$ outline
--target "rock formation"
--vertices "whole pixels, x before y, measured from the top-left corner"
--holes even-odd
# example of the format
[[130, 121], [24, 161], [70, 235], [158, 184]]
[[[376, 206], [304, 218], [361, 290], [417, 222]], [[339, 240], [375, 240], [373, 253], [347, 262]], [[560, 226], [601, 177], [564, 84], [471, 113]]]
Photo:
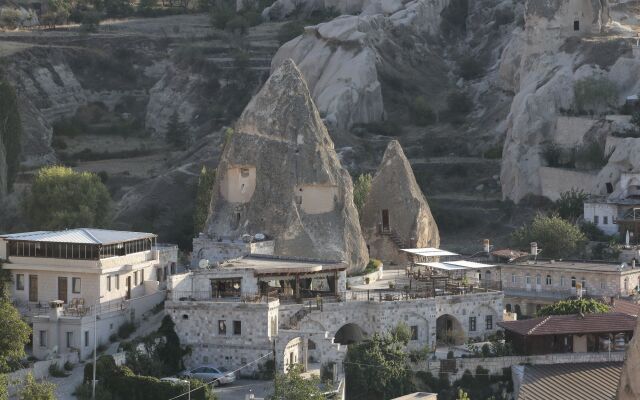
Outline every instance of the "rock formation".
[[[620, 384], [618, 389], [617, 400], [636, 400], [640, 398], [640, 335], [636, 334], [633, 338], [628, 347], [626, 353], [626, 357], [621, 376]], [[638, 320], [638, 325], [636, 328], [635, 333], [640, 332], [640, 320]]]
[[6, 151], [2, 140], [0, 140], [0, 199], [4, 197], [7, 191], [8, 171], [6, 159]]
[[226, 145], [220, 160], [207, 223], [205, 231], [212, 239], [224, 237], [237, 238], [244, 234], [263, 233], [275, 240], [275, 254], [282, 255], [341, 260], [347, 262], [352, 270], [362, 269], [367, 261], [367, 254], [353, 200], [353, 186], [349, 174], [341, 165], [330, 138], [315, 106], [303, 77], [293, 61], [285, 60], [246, 107], [236, 124], [235, 131]]
[[411, 167], [398, 141], [392, 140], [388, 145], [379, 168], [372, 181], [371, 189], [360, 217], [363, 233], [372, 258], [376, 258], [388, 263], [403, 264], [408, 261], [406, 254], [400, 251], [400, 248], [415, 247], [439, 247], [440, 239], [437, 225], [432, 215], [426, 199], [416, 181]]

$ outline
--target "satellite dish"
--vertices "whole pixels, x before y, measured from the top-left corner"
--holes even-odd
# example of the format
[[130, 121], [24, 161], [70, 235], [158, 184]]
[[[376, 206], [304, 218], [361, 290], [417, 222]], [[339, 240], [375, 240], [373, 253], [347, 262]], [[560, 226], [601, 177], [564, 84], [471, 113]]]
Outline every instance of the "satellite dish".
[[254, 235], [254, 239], [257, 241], [262, 241], [266, 239], [266, 237], [265, 235], [261, 233], [258, 233]]
[[205, 259], [201, 259], [198, 264], [199, 268], [203, 269], [208, 268], [209, 264], [209, 260]]

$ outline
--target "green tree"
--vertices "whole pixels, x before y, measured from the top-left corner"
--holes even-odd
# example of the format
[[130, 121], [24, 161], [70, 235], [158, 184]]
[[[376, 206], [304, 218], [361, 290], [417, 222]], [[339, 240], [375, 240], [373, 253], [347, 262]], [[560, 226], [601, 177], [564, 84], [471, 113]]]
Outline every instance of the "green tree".
[[358, 211], [359, 215], [361, 215], [369, 193], [371, 188], [372, 178], [371, 174], [360, 174], [354, 184], [354, 190], [353, 195], [354, 199], [354, 203]]
[[563, 219], [556, 215], [548, 216], [538, 214], [531, 223], [518, 229], [513, 233], [511, 238], [515, 245], [524, 248], [528, 247], [531, 242], [536, 242], [546, 258], [561, 258], [576, 254], [584, 244], [587, 239], [583, 232], [575, 225]]
[[2, 374], [0, 374], [0, 400], [7, 400], [9, 399], [8, 394], [8, 379], [6, 375]]
[[3, 329], [0, 329], [0, 373], [10, 372], [10, 367], [9, 362], [24, 357], [24, 347], [29, 341], [29, 337], [31, 333], [31, 328], [22, 320], [19, 312], [8, 300], [0, 300], [0, 325]]
[[537, 312], [537, 316], [562, 315], [569, 315], [581, 313], [585, 314], [590, 313], [605, 313], [610, 311], [611, 307], [607, 304], [594, 299], [583, 299], [563, 300], [542, 308]]
[[175, 146], [180, 149], [184, 148], [186, 144], [187, 126], [182, 122], [181, 122], [177, 111], [174, 111], [169, 120], [167, 127], [167, 131], [166, 136], [167, 142]]
[[56, 385], [50, 382], [43, 381], [38, 383], [30, 372], [25, 378], [23, 385], [18, 391], [18, 400], [56, 400], [55, 391]]
[[163, 339], [157, 346], [156, 351], [157, 357], [163, 364], [163, 371], [165, 375], [172, 375], [177, 373], [184, 369], [183, 356], [189, 352], [181, 346], [180, 340], [175, 330], [175, 324], [170, 316], [166, 315], [163, 319], [157, 333]]
[[459, 388], [458, 393], [457, 400], [471, 400], [469, 396], [464, 390], [460, 389]]
[[400, 322], [395, 328], [391, 330], [391, 333], [397, 341], [405, 345], [406, 346], [411, 339], [411, 335], [412, 336], [410, 327], [404, 322]]
[[413, 373], [406, 366], [407, 355], [404, 344], [393, 332], [385, 334], [374, 334], [370, 340], [354, 345], [349, 346], [346, 357], [344, 361], [348, 396], [358, 394], [364, 398], [376, 400], [388, 399], [400, 396], [410, 392], [414, 389], [411, 378]]
[[22, 128], [19, 110], [18, 111], [17, 100], [14, 89], [11, 87], [4, 77], [4, 73], [0, 69], [0, 150], [3, 146], [6, 154], [7, 174], [7, 188], [0, 187], [0, 197], [5, 189], [10, 190], [17, 174], [19, 167], [21, 147]]
[[559, 199], [555, 202], [555, 208], [559, 216], [564, 219], [573, 223], [583, 214], [584, 206], [584, 202], [587, 198], [587, 194], [582, 190], [577, 190], [573, 188], [570, 191], [562, 192]]
[[315, 377], [309, 379], [302, 377], [301, 373], [303, 372], [301, 365], [295, 364], [290, 369], [287, 374], [277, 374], [275, 380], [273, 394], [268, 398], [271, 400], [324, 400], [326, 398], [320, 389], [320, 382], [319, 378]]
[[194, 232], [196, 236], [203, 230], [209, 213], [209, 207], [216, 177], [216, 170], [212, 169], [208, 169], [204, 165], [199, 175], [194, 214]]
[[96, 174], [85, 172], [75, 172], [71, 168], [60, 166], [42, 167], [37, 173], [30, 191], [26, 196], [23, 208], [24, 215], [32, 227], [40, 229], [60, 229], [80, 227], [104, 227], [108, 224], [111, 198], [107, 189]]

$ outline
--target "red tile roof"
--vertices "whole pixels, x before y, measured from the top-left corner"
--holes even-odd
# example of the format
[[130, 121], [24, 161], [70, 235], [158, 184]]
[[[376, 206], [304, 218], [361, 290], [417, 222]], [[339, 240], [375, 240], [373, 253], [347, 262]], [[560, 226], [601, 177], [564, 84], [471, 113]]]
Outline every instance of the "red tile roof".
[[506, 321], [498, 322], [499, 326], [505, 329], [525, 336], [542, 335], [572, 334], [591, 333], [620, 332], [633, 331], [636, 325], [636, 321], [637, 317], [629, 314], [618, 312], [608, 312], [610, 313], [586, 314], [584, 316], [576, 315], [557, 315], [517, 321]]
[[628, 314], [637, 317], [640, 313], [640, 304], [639, 304], [624, 300], [616, 299], [614, 303], [612, 311], [622, 313]]

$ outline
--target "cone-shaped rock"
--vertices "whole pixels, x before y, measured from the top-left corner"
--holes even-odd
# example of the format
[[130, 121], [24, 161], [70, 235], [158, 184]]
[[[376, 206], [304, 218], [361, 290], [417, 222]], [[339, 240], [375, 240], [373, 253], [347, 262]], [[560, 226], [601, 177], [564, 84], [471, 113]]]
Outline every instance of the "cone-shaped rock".
[[623, 367], [620, 384], [618, 390], [617, 400], [635, 400], [640, 399], [640, 320], [639, 318], [634, 336], [627, 349], [627, 356]]
[[408, 256], [399, 249], [409, 247], [438, 247], [440, 243], [438, 228], [432, 215], [426, 199], [417, 183], [411, 167], [399, 143], [393, 139], [389, 144], [386, 150], [381, 164], [372, 181], [371, 188], [364, 206], [361, 221], [362, 230], [369, 248], [371, 257], [398, 264], [405, 264], [408, 260]]
[[227, 143], [220, 160], [205, 232], [213, 238], [238, 237], [244, 234], [263, 233], [275, 240], [275, 254], [279, 255], [337, 260], [344, 260], [352, 271], [364, 268], [368, 258], [353, 199], [353, 185], [349, 174], [341, 165], [327, 131], [312, 100], [305, 81], [293, 61], [287, 59], [271, 76], [260, 91], [249, 103], [236, 124], [234, 133]]

